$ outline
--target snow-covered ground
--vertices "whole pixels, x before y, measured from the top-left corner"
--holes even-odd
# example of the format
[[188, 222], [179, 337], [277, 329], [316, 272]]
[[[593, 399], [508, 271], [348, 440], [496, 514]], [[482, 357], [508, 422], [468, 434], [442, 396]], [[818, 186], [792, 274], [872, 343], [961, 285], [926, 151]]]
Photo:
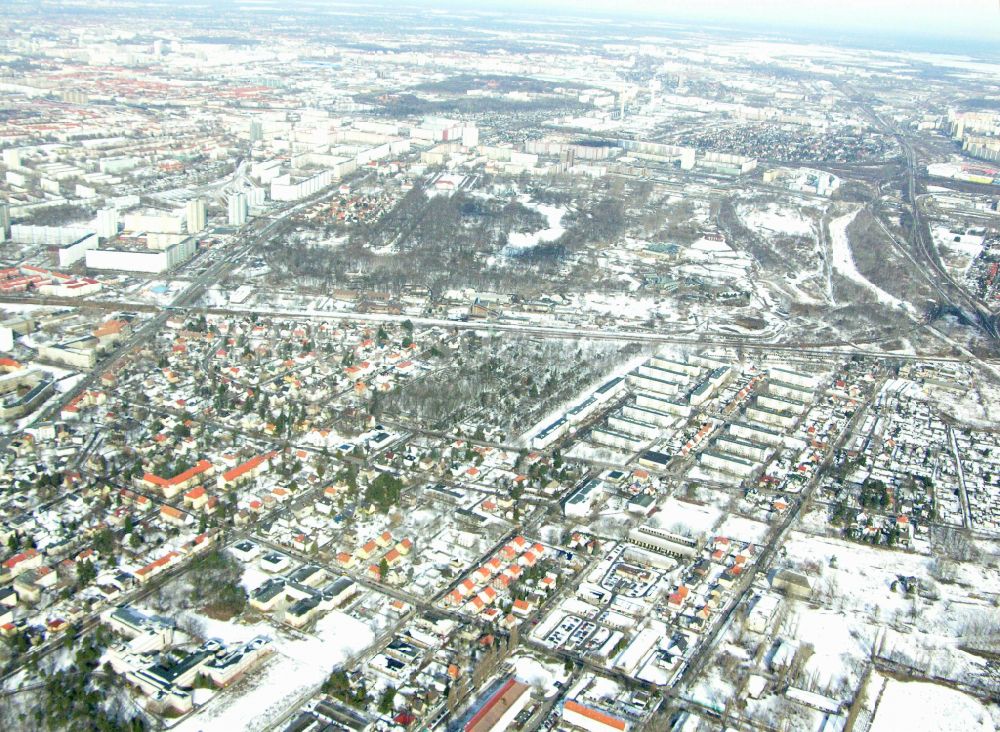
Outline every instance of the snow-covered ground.
[[716, 530], [719, 535], [749, 543], [760, 543], [764, 541], [770, 528], [767, 524], [738, 516], [730, 515], [725, 520]]
[[668, 530], [676, 529], [697, 536], [713, 530], [721, 515], [721, 511], [716, 507], [709, 505], [700, 505], [679, 500], [675, 498], [669, 498], [659, 506], [659, 510], [652, 516], [652, 522], [655, 526]]
[[814, 231], [812, 222], [798, 211], [775, 203], [769, 203], [765, 208], [759, 208], [748, 205], [739, 207], [738, 212], [740, 217], [748, 227], [759, 232], [763, 232], [796, 236], [814, 236]]
[[950, 730], [966, 732], [992, 732], [1000, 722], [1000, 714], [996, 713], [991, 717], [990, 710], [975, 698], [956, 690], [937, 684], [918, 682], [903, 682], [889, 678], [886, 682], [869, 732], [895, 732], [902, 730], [909, 732], [938, 732], [942, 730]]
[[880, 303], [895, 307], [905, 305], [902, 301], [894, 297], [872, 283], [863, 276], [857, 268], [851, 251], [847, 229], [860, 211], [860, 208], [851, 213], [843, 215], [831, 221], [829, 227], [833, 266], [838, 273], [872, 292]]
[[542, 214], [547, 219], [547, 228], [533, 233], [514, 232], [509, 234], [507, 245], [504, 252], [506, 254], [512, 251], [534, 247], [540, 243], [554, 241], [560, 237], [566, 230], [561, 221], [566, 212], [564, 208], [543, 204], [532, 203], [527, 196], [522, 196], [518, 199], [525, 206]]
[[[815, 654], [806, 669], [817, 684], [835, 694], [843, 690], [842, 681], [856, 689], [858, 671], [875, 648], [884, 656], [909, 664], [919, 664], [928, 674], [973, 682], [975, 678], [988, 675], [984, 659], [961, 650], [966, 629], [982, 623], [996, 612], [987, 598], [1000, 589], [1000, 571], [974, 563], [954, 563], [954, 578], [947, 582], [934, 580], [936, 561], [932, 556], [869, 547], [842, 540], [792, 533], [784, 546], [789, 562], [814, 578], [813, 595], [824, 599], [824, 608], [799, 602], [784, 622], [783, 636], [814, 646]], [[892, 585], [900, 577], [919, 577], [926, 596], [910, 596]]]
[[703, 238], [694, 242], [684, 251], [684, 255], [688, 262], [679, 267], [677, 271], [681, 273], [718, 280], [731, 280], [744, 278], [752, 265], [750, 257], [744, 253], [735, 251], [726, 243]]
[[317, 688], [336, 667], [352, 655], [362, 652], [375, 638], [368, 624], [335, 609], [320, 619], [312, 633], [292, 638], [264, 623], [245, 625], [197, 616], [208, 637], [217, 637], [229, 643], [246, 641], [260, 634], [272, 638], [274, 653], [258, 668], [250, 671], [246, 683], [240, 682], [217, 694], [208, 704], [180, 722], [175, 728], [184, 732], [200, 732], [207, 729], [230, 730], [259, 730], [268, 728], [284, 711], [309, 690]]
[[556, 682], [565, 682], [568, 677], [562, 665], [542, 662], [533, 657], [527, 656], [518, 656], [512, 659], [513, 674], [522, 682], [541, 689], [546, 699], [557, 693], [559, 687], [555, 686]]
[[984, 248], [985, 236], [981, 234], [956, 233], [943, 226], [934, 226], [932, 230], [932, 236], [943, 256], [943, 260], [948, 268], [957, 274], [964, 274]]
[[591, 292], [574, 297], [575, 303], [579, 308], [598, 313], [631, 319], [643, 319], [652, 316], [658, 307], [651, 297], [638, 297], [627, 294], [607, 294]]

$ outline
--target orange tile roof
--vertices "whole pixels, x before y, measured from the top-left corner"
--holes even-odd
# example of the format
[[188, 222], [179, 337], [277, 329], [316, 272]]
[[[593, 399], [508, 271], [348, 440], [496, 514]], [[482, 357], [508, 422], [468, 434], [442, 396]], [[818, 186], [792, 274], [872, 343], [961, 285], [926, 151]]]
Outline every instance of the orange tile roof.
[[626, 724], [623, 720], [613, 717], [595, 709], [580, 704], [571, 700], [567, 700], [564, 704], [564, 709], [574, 712], [589, 719], [617, 730], [626, 730]]
[[239, 478], [248, 472], [253, 470], [277, 455], [277, 452], [273, 451], [257, 456], [223, 473], [223, 481], [230, 482]]
[[211, 469], [212, 465], [209, 461], [203, 459], [193, 467], [171, 478], [167, 479], [163, 478], [152, 473], [145, 473], [143, 480], [161, 487], [167, 487], [182, 483], [190, 479], [199, 474]]

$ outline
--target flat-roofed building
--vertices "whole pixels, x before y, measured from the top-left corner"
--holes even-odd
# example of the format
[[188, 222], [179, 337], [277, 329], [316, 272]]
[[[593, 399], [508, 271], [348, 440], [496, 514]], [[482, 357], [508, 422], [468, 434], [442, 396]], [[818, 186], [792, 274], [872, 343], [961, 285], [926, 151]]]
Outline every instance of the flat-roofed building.
[[737, 456], [712, 450], [706, 450], [700, 454], [699, 461], [702, 465], [733, 475], [740, 477], [745, 477], [752, 474], [757, 465], [753, 462]]
[[697, 553], [697, 542], [693, 539], [666, 531], [647, 526], [643, 526], [630, 530], [628, 537], [629, 542], [648, 551], [668, 556], [683, 557], [694, 557]]

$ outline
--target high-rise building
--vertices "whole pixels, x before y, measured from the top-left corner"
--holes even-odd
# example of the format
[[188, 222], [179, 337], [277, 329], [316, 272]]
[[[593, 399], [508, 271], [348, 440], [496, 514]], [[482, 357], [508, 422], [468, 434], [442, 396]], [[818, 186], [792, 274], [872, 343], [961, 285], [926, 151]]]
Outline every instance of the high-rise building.
[[21, 153], [19, 149], [15, 148], [8, 148], [3, 150], [2, 156], [3, 164], [9, 168], [19, 168], [21, 165]]
[[247, 190], [248, 204], [251, 208], [264, 206], [266, 193], [264, 187], [252, 186]]
[[247, 197], [245, 193], [236, 193], [230, 196], [228, 204], [228, 223], [232, 226], [241, 226], [247, 222], [248, 208]]
[[2, 240], [6, 241], [11, 238], [11, 232], [10, 211], [9, 204], [5, 203], [0, 203], [0, 231], [2, 231]]
[[205, 230], [207, 223], [206, 203], [201, 199], [195, 199], [187, 203], [186, 210], [187, 233], [192, 234]]
[[107, 239], [115, 237], [118, 233], [118, 210], [112, 206], [108, 208], [100, 209], [97, 214], [97, 218], [96, 227], [98, 236]]
[[250, 140], [251, 143], [263, 140], [263, 125], [261, 121], [256, 119], [252, 119], [249, 126]]
[[479, 143], [479, 133], [478, 128], [474, 125], [468, 125], [462, 129], [462, 146], [469, 148], [477, 147]]

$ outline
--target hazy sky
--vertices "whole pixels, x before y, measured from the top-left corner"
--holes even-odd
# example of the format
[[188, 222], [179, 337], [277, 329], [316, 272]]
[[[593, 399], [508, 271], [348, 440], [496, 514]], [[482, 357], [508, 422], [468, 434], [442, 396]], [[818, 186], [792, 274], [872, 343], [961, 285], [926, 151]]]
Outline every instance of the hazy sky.
[[[861, 30], [896, 35], [900, 33], [924, 33], [934, 35], [964, 36], [981, 40], [1000, 40], [1000, 0], [571, 0], [540, 0], [535, 4], [567, 10], [624, 11], [679, 19], [762, 24], [842, 30]], [[522, 0], [508, 3], [522, 8], [527, 4]], [[506, 4], [504, 0], [493, 0], [492, 5], [500, 7]]]

